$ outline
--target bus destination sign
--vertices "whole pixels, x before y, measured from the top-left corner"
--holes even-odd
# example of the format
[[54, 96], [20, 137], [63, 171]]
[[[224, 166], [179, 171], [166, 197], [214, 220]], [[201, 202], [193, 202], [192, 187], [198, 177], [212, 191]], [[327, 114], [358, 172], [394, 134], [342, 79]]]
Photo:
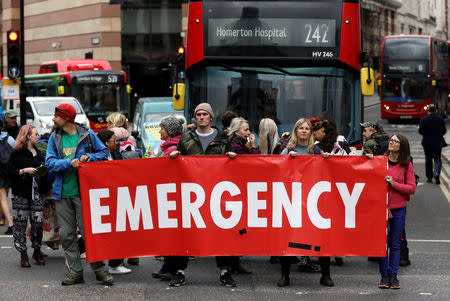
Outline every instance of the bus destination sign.
[[110, 84], [119, 84], [121, 81], [121, 76], [117, 74], [107, 74], [109, 75], [101, 74], [98, 74], [94, 75], [88, 75], [78, 76], [76, 77], [78, 85], [79, 84], [99, 84], [103, 83]]

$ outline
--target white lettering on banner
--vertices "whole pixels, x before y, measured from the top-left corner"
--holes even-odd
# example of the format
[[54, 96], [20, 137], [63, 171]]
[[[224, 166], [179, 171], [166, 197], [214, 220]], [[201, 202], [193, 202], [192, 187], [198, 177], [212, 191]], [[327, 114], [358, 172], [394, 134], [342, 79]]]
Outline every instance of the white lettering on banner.
[[109, 206], [101, 206], [100, 201], [103, 198], [109, 198], [109, 189], [104, 188], [102, 189], [93, 189], [89, 190], [90, 203], [91, 219], [92, 233], [94, 234], [107, 233], [111, 232], [111, 223], [102, 223], [101, 220], [102, 216], [109, 215]]
[[160, 184], [156, 185], [157, 196], [158, 212], [158, 220], [159, 228], [178, 228], [178, 222], [176, 218], [169, 218], [168, 212], [172, 210], [176, 210], [176, 201], [169, 201], [167, 194], [176, 192], [176, 183], [170, 183], [168, 184]]
[[234, 201], [225, 201], [225, 209], [233, 212], [229, 218], [224, 218], [221, 212], [221, 204], [222, 194], [225, 192], [229, 192], [232, 197], [241, 194], [238, 186], [231, 182], [227, 181], [223, 181], [215, 185], [215, 186], [211, 194], [210, 203], [210, 208], [211, 216], [213, 220], [217, 226], [223, 229], [228, 229], [232, 228], [237, 225], [241, 218], [242, 212], [242, 202]]
[[267, 208], [267, 200], [258, 200], [258, 193], [267, 191], [267, 182], [257, 182], [253, 183], [251, 182], [247, 184], [247, 193], [248, 201], [247, 199], [248, 207], [248, 227], [267, 227], [267, 218], [260, 218], [258, 215], [258, 211]]
[[[193, 219], [197, 228], [206, 228], [206, 225], [199, 211], [200, 207], [204, 204], [205, 200], [205, 192], [202, 187], [198, 184], [194, 183], [181, 183], [182, 199], [182, 224], [183, 228], [191, 228], [191, 215]], [[196, 200], [191, 204], [191, 191], [196, 195]]]
[[307, 201], [307, 211], [311, 221], [313, 225], [320, 229], [329, 229], [331, 226], [331, 219], [326, 219], [321, 216], [318, 210], [318, 201], [321, 194], [325, 192], [331, 192], [331, 183], [326, 181], [322, 181], [315, 184], [312, 188], [308, 196]]
[[365, 185], [364, 183], [356, 183], [354, 187], [351, 196], [346, 183], [336, 183], [339, 192], [345, 206], [345, 228], [355, 228], [355, 224], [356, 216], [355, 208], [363, 189]]
[[292, 228], [301, 228], [302, 224], [302, 217], [301, 204], [302, 200], [301, 195], [301, 191], [302, 183], [294, 182], [292, 184], [292, 203], [290, 200], [283, 182], [273, 182], [273, 191], [272, 226], [274, 228], [282, 228], [282, 207], [288, 219], [289, 223]]
[[[242, 200], [231, 201], [227, 198], [241, 195], [240, 187], [229, 181], [223, 181], [216, 184], [211, 192], [209, 206], [212, 222], [221, 229], [232, 229], [242, 220], [243, 202], [247, 202], [248, 209], [247, 224], [249, 228], [268, 227], [267, 217], [260, 217], [261, 211], [267, 210], [267, 202], [272, 201], [272, 228], [282, 228], [283, 210], [291, 228], [302, 228], [302, 182], [292, 182], [292, 194], [290, 200], [284, 182], [272, 182], [272, 200], [262, 200], [257, 197], [259, 193], [268, 191], [269, 182], [247, 182], [247, 200]], [[126, 230], [126, 220], [128, 216], [131, 230], [139, 230], [141, 213], [143, 221], [143, 230], [153, 229], [149, 192], [146, 185], [136, 187], [135, 203], [133, 207], [128, 187], [117, 187], [117, 203], [116, 232], [122, 232]], [[206, 224], [201, 214], [200, 209], [207, 199], [204, 188], [196, 183], [181, 183], [181, 223], [183, 228], [206, 228]], [[158, 225], [160, 229], [178, 227], [178, 218], [169, 218], [169, 211], [176, 211], [177, 201], [168, 201], [168, 193], [177, 193], [177, 184], [173, 183], [156, 184], [156, 194]], [[92, 234], [111, 233], [111, 223], [102, 223], [102, 217], [110, 214], [109, 206], [101, 206], [100, 201], [110, 196], [110, 189], [89, 189]], [[308, 216], [312, 224], [319, 229], [331, 229], [331, 218], [325, 218], [319, 213], [318, 203], [323, 193], [332, 191], [332, 183], [327, 181], [321, 181], [313, 185], [307, 196], [306, 207]], [[366, 183], [356, 183], [350, 193], [347, 183], [336, 182], [335, 184], [345, 208], [345, 228], [356, 228], [356, 207]], [[226, 218], [224, 217], [221, 206], [224, 202], [225, 210], [232, 213]], [[191, 218], [194, 222], [194, 226], [191, 225]]]
[[130, 228], [133, 232], [139, 229], [141, 212], [142, 212], [143, 226], [143, 230], [153, 229], [153, 225], [147, 186], [136, 186], [136, 194], [135, 198], [134, 207], [133, 206], [130, 193], [128, 187], [119, 187], [117, 194], [117, 207], [116, 230], [117, 232], [121, 232], [126, 231], [126, 221], [127, 215], [130, 224]]

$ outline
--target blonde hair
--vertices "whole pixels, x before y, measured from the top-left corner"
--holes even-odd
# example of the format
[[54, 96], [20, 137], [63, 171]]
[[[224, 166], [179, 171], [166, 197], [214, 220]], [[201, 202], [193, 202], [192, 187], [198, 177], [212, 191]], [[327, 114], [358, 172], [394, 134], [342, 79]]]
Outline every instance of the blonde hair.
[[264, 118], [260, 121], [259, 128], [259, 149], [261, 152], [261, 154], [273, 154], [274, 150], [279, 142], [279, 138], [277, 125], [276, 125], [275, 121], [269, 118]]
[[127, 120], [126, 116], [120, 113], [115, 112], [107, 116], [106, 120], [108, 125], [108, 128], [121, 127], [127, 129]]
[[248, 121], [243, 118], [239, 117], [235, 117], [237, 118], [233, 118], [228, 129], [227, 134], [227, 135], [231, 137], [235, 132], [239, 131], [243, 123], [247, 123], [248, 125]]
[[314, 138], [312, 132], [312, 125], [310, 121], [308, 119], [304, 118], [300, 118], [295, 124], [292, 133], [291, 132], [291, 137], [288, 143], [287, 147], [295, 150], [298, 143], [297, 131], [300, 126], [304, 123], [307, 123], [310, 129], [310, 137], [308, 138], [308, 142], [307, 151], [312, 154], [314, 151]]

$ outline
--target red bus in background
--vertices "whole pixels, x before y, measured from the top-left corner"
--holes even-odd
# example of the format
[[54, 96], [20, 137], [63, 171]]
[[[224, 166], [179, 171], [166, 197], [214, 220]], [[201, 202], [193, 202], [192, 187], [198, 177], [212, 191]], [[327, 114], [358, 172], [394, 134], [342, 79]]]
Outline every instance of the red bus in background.
[[435, 104], [439, 113], [445, 118], [450, 107], [448, 103], [449, 93], [449, 56], [447, 43], [429, 36], [413, 35], [400, 35], [398, 36], [385, 36], [382, 46], [381, 67], [381, 94], [380, 98], [381, 112], [381, 118], [390, 120], [397, 119], [416, 119], [427, 115], [429, 104]]
[[93, 70], [112, 70], [110, 65], [107, 60], [90, 59], [69, 59], [65, 60], [61, 60], [47, 61], [42, 63], [39, 70], [38, 74], [47, 73], [52, 73], [72, 71]]
[[360, 71], [360, 8], [359, 1], [352, 0], [292, 1], [221, 1], [213, 0], [195, 1], [191, 0], [188, 7], [188, 24], [185, 71], [186, 97], [184, 108], [187, 120], [194, 116], [194, 109], [201, 101], [210, 103], [215, 113], [214, 124], [220, 128], [221, 113], [230, 110], [247, 119], [253, 132], [258, 133], [259, 121], [266, 116], [273, 119], [278, 123], [279, 132], [291, 131], [296, 121], [302, 117], [333, 118], [340, 133], [345, 136], [350, 143], [357, 143], [360, 139], [360, 122], [362, 113]]
[[84, 60], [61, 60], [45, 62], [40, 67], [39, 74], [25, 75], [25, 88], [28, 96], [72, 96], [78, 99], [88, 118], [90, 126], [93, 131], [98, 131], [107, 128], [106, 117], [113, 112], [119, 112], [130, 118], [130, 89], [127, 83], [126, 73], [122, 71], [113, 71], [107, 60], [101, 60], [86, 59]]

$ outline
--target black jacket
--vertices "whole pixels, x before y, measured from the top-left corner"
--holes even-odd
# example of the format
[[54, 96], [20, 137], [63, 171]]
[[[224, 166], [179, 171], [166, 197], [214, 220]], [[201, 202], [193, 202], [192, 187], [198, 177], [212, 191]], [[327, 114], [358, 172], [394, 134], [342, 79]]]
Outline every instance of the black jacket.
[[[24, 168], [31, 167], [37, 167], [43, 164], [45, 159], [37, 148], [35, 148], [37, 155], [34, 157], [31, 152], [27, 149], [19, 150], [14, 150], [10, 158], [8, 166], [8, 172], [10, 177], [12, 192], [15, 195], [23, 197], [31, 201], [32, 195], [32, 176], [28, 174], [20, 175], [19, 177], [19, 171]], [[46, 177], [45, 175], [38, 180], [39, 190], [41, 194], [47, 192]]]
[[443, 137], [446, 133], [446, 127], [444, 119], [440, 115], [434, 114], [429, 114], [420, 120], [419, 130], [419, 134], [423, 136], [422, 143], [423, 146], [426, 147], [441, 148], [447, 146], [447, 145]]

